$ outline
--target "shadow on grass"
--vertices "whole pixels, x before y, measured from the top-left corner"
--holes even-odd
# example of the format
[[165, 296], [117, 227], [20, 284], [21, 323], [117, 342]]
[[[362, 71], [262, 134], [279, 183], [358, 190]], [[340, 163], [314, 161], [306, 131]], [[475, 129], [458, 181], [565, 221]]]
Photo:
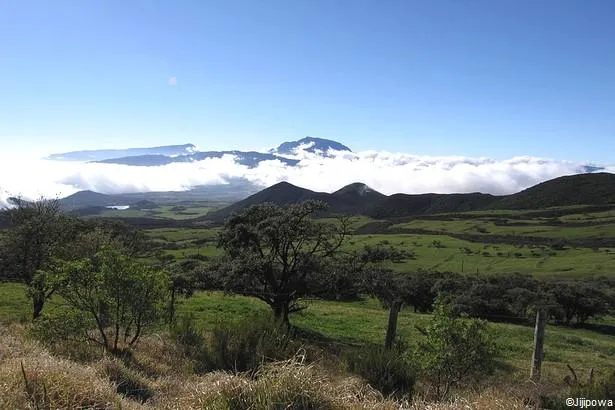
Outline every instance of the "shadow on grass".
[[333, 338], [326, 336], [319, 332], [306, 328], [293, 325], [293, 330], [295, 338], [324, 349], [333, 353], [338, 353], [343, 349], [349, 347], [357, 347], [365, 345], [369, 343], [361, 343], [346, 341], [347, 340]]
[[615, 325], [608, 324], [594, 323], [588, 323], [584, 324], [576, 324], [569, 327], [576, 329], [583, 329], [588, 330], [606, 335], [615, 336]]

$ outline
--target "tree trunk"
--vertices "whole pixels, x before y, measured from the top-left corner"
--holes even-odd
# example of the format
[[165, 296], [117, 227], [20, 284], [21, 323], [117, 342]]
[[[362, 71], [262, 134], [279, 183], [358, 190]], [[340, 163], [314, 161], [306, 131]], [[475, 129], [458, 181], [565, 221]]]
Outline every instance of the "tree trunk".
[[397, 322], [398, 314], [401, 308], [402, 302], [400, 301], [394, 301], [391, 306], [390, 310], [387, 330], [385, 342], [385, 348], [390, 350], [393, 346], [393, 343], [395, 339], [396, 334]]
[[271, 305], [276, 319], [278, 322], [283, 324], [288, 327], [289, 325], [289, 310], [290, 302], [289, 298], [283, 297], [276, 297], [273, 304]]
[[33, 298], [33, 320], [35, 320], [39, 318], [42, 312], [44, 305], [45, 301], [45, 297], [40, 295], [34, 295]]

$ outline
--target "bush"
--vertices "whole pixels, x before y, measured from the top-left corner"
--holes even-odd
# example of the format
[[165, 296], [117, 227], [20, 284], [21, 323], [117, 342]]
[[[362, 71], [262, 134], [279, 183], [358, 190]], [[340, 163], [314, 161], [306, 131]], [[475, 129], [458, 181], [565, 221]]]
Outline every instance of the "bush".
[[[53, 278], [58, 293], [67, 305], [89, 318], [89, 323], [95, 323], [99, 339], [88, 337], [88, 339], [95, 340], [107, 350], [116, 353], [124, 350], [123, 346], [132, 347], [144, 333], [146, 329], [157, 321], [163, 303], [167, 296], [168, 276], [166, 272], [155, 269], [143, 263], [135, 261], [110, 245], [103, 245], [102, 250], [90, 257], [75, 261], [61, 261], [55, 268]], [[78, 328], [80, 338], [82, 332]]]
[[494, 357], [496, 353], [496, 347], [484, 321], [457, 317], [453, 315], [450, 306], [443, 303], [442, 299], [438, 298], [436, 302], [433, 316], [431, 322], [423, 332], [426, 337], [419, 344], [415, 352], [416, 361], [420, 363], [422, 372], [431, 386], [436, 399], [440, 400], [447, 396], [451, 388], [469, 380], [477, 381], [479, 377], [490, 373], [494, 367]]
[[291, 332], [283, 325], [277, 322], [271, 313], [253, 318], [249, 318], [237, 324], [220, 324], [216, 326], [210, 336], [208, 354], [209, 365], [211, 370], [224, 370], [238, 372], [255, 371], [262, 362], [290, 359], [296, 353], [299, 348], [292, 340]]
[[407, 396], [411, 398], [415, 382], [415, 370], [404, 358], [401, 352], [397, 349], [388, 350], [380, 346], [367, 346], [360, 349], [353, 349], [346, 353], [345, 360], [348, 366], [348, 370], [363, 377], [370, 385], [382, 393], [387, 396]]
[[209, 371], [222, 370], [236, 372], [255, 372], [261, 363], [273, 361], [290, 359], [301, 347], [292, 340], [291, 332], [284, 326], [276, 322], [272, 313], [261, 316], [256, 316], [235, 324], [220, 323], [206, 337], [197, 329], [190, 318], [180, 320], [180, 324], [172, 332], [175, 340], [182, 348], [185, 354], [193, 361], [196, 373], [201, 373]]
[[208, 351], [205, 339], [202, 333], [195, 325], [194, 320], [194, 315], [180, 317], [179, 321], [171, 327], [171, 336], [186, 357], [192, 361], [193, 365], [193, 370], [197, 373], [204, 373], [208, 371]]

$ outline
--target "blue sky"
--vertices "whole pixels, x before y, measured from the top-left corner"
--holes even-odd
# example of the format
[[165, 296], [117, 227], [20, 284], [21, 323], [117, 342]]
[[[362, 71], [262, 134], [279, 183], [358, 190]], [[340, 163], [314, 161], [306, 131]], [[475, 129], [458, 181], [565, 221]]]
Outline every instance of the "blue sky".
[[357, 151], [371, 149], [430, 155], [484, 156], [501, 159], [523, 154], [581, 161], [615, 163], [615, 2], [611, 0], [383, 0], [222, 0], [218, 1], [150, 0], [5, 0], [0, 3], [0, 149], [5, 151], [35, 148], [55, 150], [141, 146], [193, 142], [203, 149], [261, 148], [309, 135], [338, 140]]

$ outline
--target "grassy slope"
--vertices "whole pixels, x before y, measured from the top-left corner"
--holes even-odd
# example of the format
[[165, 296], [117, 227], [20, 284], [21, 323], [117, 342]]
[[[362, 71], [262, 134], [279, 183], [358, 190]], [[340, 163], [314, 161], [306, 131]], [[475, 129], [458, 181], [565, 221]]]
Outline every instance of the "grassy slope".
[[100, 213], [92, 216], [105, 217], [129, 218], [140, 217], [145, 217], [178, 220], [184, 220], [196, 218], [205, 215], [210, 211], [218, 208], [220, 206], [214, 206], [206, 204], [189, 204], [178, 209], [176, 205], [161, 205], [151, 209], [131, 209], [121, 210], [107, 209]]
[[418, 219], [405, 223], [392, 225], [391, 228], [421, 229], [455, 233], [467, 233], [483, 235], [488, 235], [492, 234], [503, 235], [536, 236], [555, 238], [568, 238], [572, 239], [591, 238], [611, 237], [615, 236], [615, 224], [610, 221], [599, 220], [600, 225], [578, 226], [566, 226], [567, 222], [571, 225], [571, 222], [588, 222], [590, 221], [580, 219], [574, 220], [568, 219], [564, 220], [562, 225], [553, 225], [537, 219], [529, 220], [513, 221], [519, 225], [505, 226], [507, 225], [497, 225], [492, 221], [477, 218], [472, 220], [422, 220]]
[[553, 251], [546, 249], [522, 247], [511, 245], [495, 245], [469, 242], [443, 235], [402, 235], [383, 234], [379, 235], [358, 235], [353, 237], [348, 247], [357, 247], [367, 244], [374, 244], [385, 239], [394, 244], [411, 250], [416, 254], [416, 259], [392, 265], [394, 269], [400, 272], [412, 272], [419, 268], [459, 272], [468, 273], [476, 273], [490, 274], [519, 272], [540, 276], [560, 276], [615, 275], [615, 252], [597, 251], [584, 248]]
[[[383, 233], [370, 235], [353, 235], [347, 247], [357, 249], [366, 244], [373, 244], [385, 240], [413, 251], [416, 255], [416, 259], [393, 265], [394, 269], [401, 272], [410, 272], [419, 268], [461, 272], [489, 274], [518, 272], [541, 276], [562, 276], [575, 277], [591, 275], [615, 275], [615, 248], [592, 249], [579, 247], [555, 251], [547, 247], [535, 247], [507, 244], [486, 244], [490, 235], [509, 235], [581, 240], [585, 239], [615, 237], [615, 224], [603, 219], [615, 216], [615, 211], [588, 213], [577, 213], [577, 207], [562, 208], [571, 213], [557, 218], [561, 225], [546, 225], [550, 220], [541, 217], [518, 219], [509, 219], [509, 223], [522, 223], [526, 226], [503, 226], [494, 224], [492, 213], [467, 213], [465, 219], [445, 220], [431, 219], [417, 219], [391, 226], [439, 232], [439, 235]], [[165, 251], [179, 259], [195, 253], [211, 257], [218, 254], [215, 244], [217, 229], [178, 229], [155, 229], [148, 231], [151, 236], [173, 242], [181, 242], [185, 248]], [[468, 233], [485, 237], [485, 243], [467, 241], [451, 237], [446, 233], [459, 234]], [[371, 222], [379, 222], [365, 217], [353, 219], [352, 228], [356, 229]], [[519, 216], [521, 211], [497, 211], [501, 215]], [[574, 226], [580, 222], [604, 222], [600, 224], [587, 226]], [[192, 241], [208, 238], [209, 242], [199, 245]]]
[[[320, 334], [331, 341], [357, 343], [382, 343], [385, 335], [388, 313], [375, 299], [358, 302], [307, 301], [310, 308], [293, 316], [292, 320], [295, 325], [303, 329]], [[546, 332], [544, 372], [546, 378], [558, 383], [566, 372], [566, 364], [570, 364], [584, 375], [591, 367], [602, 373], [615, 365], [615, 336], [603, 334], [583, 329], [573, 329], [548, 325]], [[257, 299], [238, 296], [225, 296], [219, 292], [199, 292], [193, 297], [182, 302], [178, 310], [179, 315], [193, 315], [202, 328], [211, 328], [216, 322], [237, 320], [257, 311], [266, 311], [268, 307]], [[491, 323], [505, 363], [513, 368], [513, 377], [523, 380], [529, 372], [534, 328], [526, 326]], [[0, 284], [0, 321], [5, 323], [28, 317], [29, 307], [22, 284]], [[404, 309], [399, 316], [398, 334], [408, 343], [415, 343], [421, 336], [415, 325], [424, 326], [431, 315], [417, 314]]]

